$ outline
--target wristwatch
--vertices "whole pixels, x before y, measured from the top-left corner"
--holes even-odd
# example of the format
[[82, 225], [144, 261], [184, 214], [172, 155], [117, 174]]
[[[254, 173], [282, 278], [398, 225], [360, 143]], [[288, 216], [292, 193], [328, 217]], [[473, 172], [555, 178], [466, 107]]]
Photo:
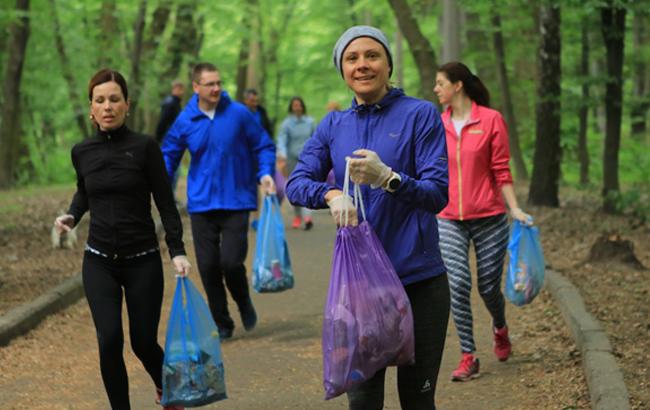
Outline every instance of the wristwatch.
[[383, 189], [388, 192], [392, 193], [394, 192], [400, 187], [401, 183], [401, 177], [398, 173], [394, 172], [392, 172], [392, 174], [382, 188]]

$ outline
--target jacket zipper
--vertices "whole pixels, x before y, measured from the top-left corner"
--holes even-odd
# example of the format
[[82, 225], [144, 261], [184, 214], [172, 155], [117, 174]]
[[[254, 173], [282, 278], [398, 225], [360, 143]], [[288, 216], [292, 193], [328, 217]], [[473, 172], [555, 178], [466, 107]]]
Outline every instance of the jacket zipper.
[[[459, 205], [458, 203], [459, 211], [459, 217], [462, 222], [463, 218], [462, 197], [462, 182], [461, 159], [461, 140], [460, 136], [457, 136], [456, 153], [456, 157], [458, 172], [458, 191]], [[462, 135], [462, 129], [461, 132]]]
[[[111, 218], [113, 225], [113, 241], [112, 247], [114, 252], [111, 258], [115, 259], [119, 256], [115, 252], [117, 249], [117, 233], [115, 214], [114, 200], [110, 201]], [[111, 180], [113, 172], [111, 165], [112, 163], [110, 160], [114, 150], [112, 137], [110, 133], [111, 132], [107, 132], [108, 148], [108, 156], [107, 160], [109, 165], [109, 181]]]

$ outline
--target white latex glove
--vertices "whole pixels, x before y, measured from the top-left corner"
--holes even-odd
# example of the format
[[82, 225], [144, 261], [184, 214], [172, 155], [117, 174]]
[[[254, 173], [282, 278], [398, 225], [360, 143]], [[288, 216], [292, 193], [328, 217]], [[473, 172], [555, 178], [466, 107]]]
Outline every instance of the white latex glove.
[[517, 220], [524, 224], [528, 226], [532, 226], [533, 224], [533, 220], [532, 216], [529, 215], [524, 212], [519, 208], [513, 208], [510, 212], [513, 219]]
[[73, 229], [74, 225], [74, 219], [73, 215], [67, 214], [60, 216], [56, 218], [54, 223], [56, 230], [59, 235], [69, 232]]
[[269, 175], [264, 175], [260, 180], [261, 185], [263, 190], [267, 195], [274, 194], [276, 193], [276, 189], [275, 184], [273, 178]]
[[370, 184], [372, 188], [377, 188], [382, 186], [390, 177], [392, 173], [391, 168], [384, 164], [376, 153], [372, 151], [364, 149], [360, 149], [353, 152], [354, 155], [360, 156], [364, 158], [350, 158], [350, 177], [353, 182], [359, 184]]
[[191, 264], [190, 263], [185, 255], [178, 255], [173, 258], [172, 261], [177, 272], [179, 276], [187, 276], [189, 273], [191, 268]]
[[352, 199], [349, 195], [340, 194], [329, 201], [327, 203], [330, 209], [330, 212], [334, 219], [337, 226], [345, 226], [346, 218], [346, 205], [347, 207], [347, 226], [357, 226], [358, 224], [357, 211]]

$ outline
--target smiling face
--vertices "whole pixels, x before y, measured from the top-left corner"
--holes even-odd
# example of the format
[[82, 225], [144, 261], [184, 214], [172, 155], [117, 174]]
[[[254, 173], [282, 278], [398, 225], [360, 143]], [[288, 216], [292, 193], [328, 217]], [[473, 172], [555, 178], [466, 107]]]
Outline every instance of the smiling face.
[[382, 44], [368, 37], [361, 37], [352, 41], [345, 49], [342, 59], [342, 70], [344, 79], [349, 87], [355, 94], [358, 103], [363, 104], [371, 104], [380, 101], [388, 91], [390, 70], [389, 60], [386, 52]]
[[203, 71], [199, 77], [199, 81], [193, 83], [193, 91], [198, 94], [199, 101], [199, 105], [204, 109], [210, 110], [215, 108], [219, 102], [222, 89], [222, 80], [218, 71]]
[[117, 82], [113, 81], [109, 81], [98, 85], [93, 88], [91, 103], [91, 113], [95, 121], [101, 130], [108, 131], [116, 129], [120, 127], [124, 124], [125, 118], [130, 104], [125, 99], [122, 90]]

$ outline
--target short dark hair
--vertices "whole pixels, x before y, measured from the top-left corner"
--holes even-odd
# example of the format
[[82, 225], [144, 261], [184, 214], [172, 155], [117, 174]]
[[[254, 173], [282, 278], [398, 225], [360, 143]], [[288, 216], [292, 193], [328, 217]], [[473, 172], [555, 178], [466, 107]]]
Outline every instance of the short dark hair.
[[117, 71], [105, 68], [98, 71], [92, 76], [89, 82], [88, 87], [88, 95], [89, 101], [92, 101], [93, 91], [95, 87], [101, 84], [113, 81], [119, 85], [125, 100], [128, 100], [128, 89], [126, 81], [122, 74]]
[[192, 74], [192, 81], [196, 83], [198, 83], [203, 72], [207, 71], [210, 72], [217, 72], [219, 71], [217, 67], [213, 64], [205, 62], [197, 64], [193, 67]]
[[258, 92], [257, 90], [253, 88], [249, 88], [244, 91], [243, 96], [246, 97], [250, 95], [253, 95], [258, 96]]
[[290, 101], [289, 104], [288, 109], [288, 113], [293, 113], [292, 108], [292, 107], [294, 101], [298, 101], [301, 103], [303, 110], [303, 114], [307, 114], [307, 109], [303, 99], [299, 96], [293, 96]]

